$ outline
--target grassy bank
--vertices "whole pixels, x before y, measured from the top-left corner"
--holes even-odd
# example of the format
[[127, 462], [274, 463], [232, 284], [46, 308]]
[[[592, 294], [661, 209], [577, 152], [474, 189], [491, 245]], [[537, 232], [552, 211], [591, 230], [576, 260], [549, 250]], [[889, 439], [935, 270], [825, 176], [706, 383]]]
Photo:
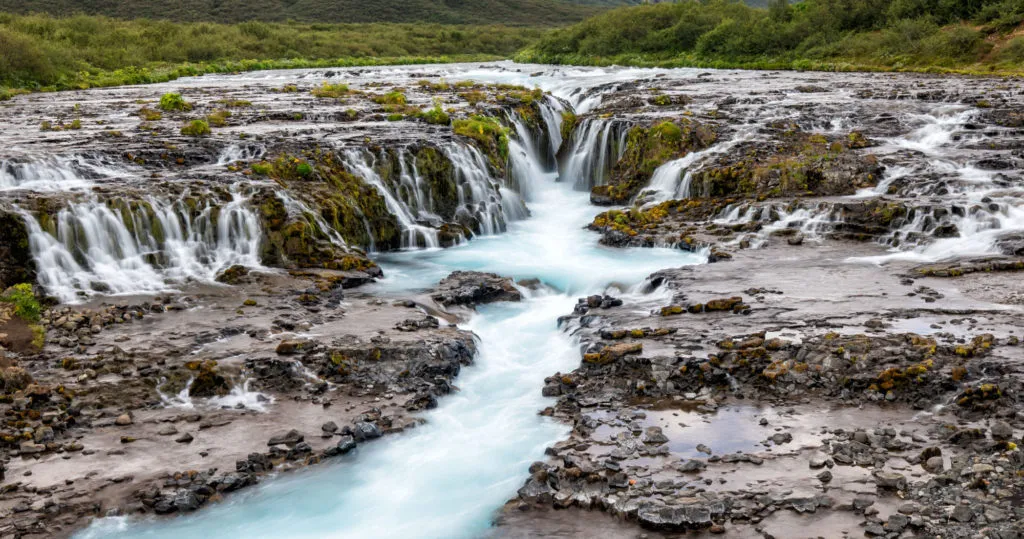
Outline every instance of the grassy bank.
[[542, 29], [500, 26], [457, 26], [430, 24], [347, 24], [341, 25], [249, 22], [232, 25], [139, 20], [128, 21], [92, 16], [57, 18], [48, 16], [0, 14], [0, 95], [10, 95], [12, 90], [55, 90], [168, 81], [181, 76], [264, 69], [358, 66], [386, 64], [428, 63], [506, 58], [543, 35]]
[[807, 0], [791, 5], [782, 0], [773, 0], [768, 8], [756, 8], [724, 0], [709, 0], [620, 8], [592, 18], [571, 27], [555, 30], [517, 55], [516, 60], [524, 62], [587, 65], [621, 65], [679, 67], [844, 70], [901, 70], [976, 73], [1024, 73], [1024, 3], [1017, 0]]

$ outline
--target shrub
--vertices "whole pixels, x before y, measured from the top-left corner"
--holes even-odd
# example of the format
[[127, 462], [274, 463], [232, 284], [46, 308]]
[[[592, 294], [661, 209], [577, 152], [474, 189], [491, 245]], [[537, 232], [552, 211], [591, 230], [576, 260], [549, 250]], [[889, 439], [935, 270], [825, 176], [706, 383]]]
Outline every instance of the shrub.
[[167, 93], [162, 96], [159, 103], [159, 108], [164, 111], [170, 112], [175, 111], [189, 111], [193, 108], [191, 104], [184, 100], [180, 94], [174, 93]]
[[181, 128], [181, 134], [186, 136], [197, 137], [207, 136], [211, 134], [211, 132], [208, 122], [201, 120], [193, 120], [187, 125]]
[[258, 175], [265, 176], [269, 176], [273, 170], [273, 166], [269, 162], [263, 161], [264, 162], [255, 163], [251, 165], [251, 169], [253, 173]]
[[33, 291], [32, 285], [28, 283], [22, 283], [13, 286], [6, 290], [2, 296], [0, 296], [0, 301], [13, 304], [15, 309], [15, 315], [21, 318], [27, 322], [34, 323], [40, 320], [42, 309]]
[[1013, 39], [1003, 46], [998, 53], [998, 57], [1001, 61], [1018, 62], [1024, 62], [1024, 37], [1018, 37]]
[[375, 103], [385, 105], [398, 105], [403, 106], [407, 104], [406, 96], [401, 91], [393, 91], [383, 95], [374, 96], [372, 99]]

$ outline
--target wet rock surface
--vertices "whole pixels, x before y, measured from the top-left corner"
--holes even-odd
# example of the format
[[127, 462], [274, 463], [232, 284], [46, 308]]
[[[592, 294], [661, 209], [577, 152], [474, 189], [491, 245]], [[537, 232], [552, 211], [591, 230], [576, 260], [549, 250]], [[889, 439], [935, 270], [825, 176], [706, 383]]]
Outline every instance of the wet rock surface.
[[[250, 272], [244, 284], [138, 299], [130, 303], [50, 307], [41, 317], [49, 338], [41, 353], [1, 356], [3, 393], [0, 403], [6, 421], [0, 431], [0, 457], [5, 475], [0, 501], [4, 534], [16, 536], [66, 535], [98, 515], [186, 514], [263, 480], [268, 474], [301, 468], [346, 455], [379, 438], [414, 428], [423, 420], [411, 413], [432, 407], [449, 391], [461, 368], [472, 363], [477, 346], [471, 333], [433, 323], [410, 328], [400, 325], [414, 313], [413, 302], [386, 302], [361, 293], [346, 294], [344, 303], [329, 309], [321, 307], [341, 286], [329, 271], [313, 276]], [[320, 337], [297, 336], [296, 332], [312, 332]]]
[[[553, 509], [576, 508], [600, 511], [662, 535], [702, 529], [738, 537], [881, 536], [975, 537], [980, 525], [988, 534], [1013, 536], [1021, 531], [1015, 494], [1020, 487], [1020, 374], [1016, 366], [1024, 354], [1014, 327], [1018, 311], [1005, 305], [1019, 287], [1011, 273], [986, 273], [1003, 285], [1003, 303], [956, 292], [959, 281], [921, 275], [911, 263], [879, 267], [846, 264], [842, 259], [865, 248], [827, 241], [805, 257], [781, 257], [790, 247], [782, 243], [739, 254], [728, 263], [663, 271], [651, 276], [649, 284], [661, 293], [627, 299], [621, 307], [563, 316], [563, 328], [581, 337], [585, 355], [578, 369], [549, 377], [544, 390], [558, 400], [542, 413], [572, 425], [572, 435], [548, 449], [549, 460], [533, 465], [534, 473], [508, 509], [541, 513]], [[534, 528], [510, 515], [507, 534]], [[733, 303], [750, 306], [748, 316], [736, 316]], [[810, 534], [803, 527], [821, 521], [824, 527]], [[607, 349], [635, 351], [631, 354], [600, 354]], [[749, 268], [773, 260], [753, 274]]]
[[510, 278], [500, 276], [496, 274], [467, 271], [456, 271], [443, 279], [439, 284], [436, 292], [431, 295], [433, 300], [444, 306], [481, 304], [499, 301], [521, 301], [522, 295]]

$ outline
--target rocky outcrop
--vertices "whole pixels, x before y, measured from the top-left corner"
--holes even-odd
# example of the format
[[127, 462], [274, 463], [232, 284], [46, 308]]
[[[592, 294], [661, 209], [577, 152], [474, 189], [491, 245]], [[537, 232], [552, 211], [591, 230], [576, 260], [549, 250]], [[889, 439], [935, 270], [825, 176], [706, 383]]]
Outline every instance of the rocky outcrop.
[[693, 173], [689, 194], [693, 197], [711, 198], [735, 196], [753, 197], [814, 196], [851, 195], [858, 189], [873, 186], [880, 180], [883, 168], [874, 156], [855, 151], [869, 146], [873, 143], [856, 131], [845, 138], [802, 132], [795, 125], [781, 124], [766, 130], [767, 140], [740, 144], [736, 149], [720, 155]]
[[523, 297], [510, 278], [500, 276], [496, 274], [471, 271], [456, 271], [442, 280], [431, 297], [435, 301], [444, 306], [464, 305], [468, 306], [503, 301], [520, 301]]
[[8, 210], [0, 210], [0, 291], [16, 284], [35, 281], [35, 268], [29, 246], [29, 234], [23, 218], [19, 213]]

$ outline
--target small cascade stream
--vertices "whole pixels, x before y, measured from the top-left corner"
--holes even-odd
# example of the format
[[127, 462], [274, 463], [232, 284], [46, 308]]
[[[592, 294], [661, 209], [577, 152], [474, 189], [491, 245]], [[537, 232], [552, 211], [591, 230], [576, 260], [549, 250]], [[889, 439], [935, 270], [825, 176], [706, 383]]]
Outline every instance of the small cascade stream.
[[188, 280], [211, 282], [219, 271], [236, 264], [256, 268], [260, 267], [259, 252], [261, 233], [259, 221], [240, 193], [234, 191], [232, 200], [218, 208], [210, 204], [193, 210], [182, 200], [173, 201], [152, 197], [139, 204], [110, 205], [95, 199], [73, 203], [58, 212], [46, 230], [32, 214], [23, 214], [29, 229], [29, 246], [37, 264], [38, 282], [51, 294], [65, 302], [73, 302], [95, 293], [116, 294], [154, 293], [171, 289], [175, 284]]
[[[999, 253], [999, 240], [1024, 234], [1024, 208], [1021, 204], [1024, 189], [1009, 186], [1000, 179], [1001, 173], [979, 164], [980, 154], [970, 147], [981, 140], [972, 124], [977, 120], [978, 110], [962, 106], [940, 105], [927, 112], [909, 115], [904, 121], [914, 127], [907, 134], [886, 140], [879, 153], [909, 151], [922, 153], [928, 157], [915, 167], [899, 166], [891, 168], [872, 193], [858, 193], [858, 196], [886, 194], [895, 183], [911, 180], [900, 195], [919, 200], [942, 195], [941, 202], [927, 207], [915, 207], [902, 226], [883, 240], [893, 247], [891, 254], [855, 260], [879, 263], [896, 260], [931, 262], [951, 257], [979, 256]], [[913, 182], [918, 177], [935, 178], [926, 182]]]

